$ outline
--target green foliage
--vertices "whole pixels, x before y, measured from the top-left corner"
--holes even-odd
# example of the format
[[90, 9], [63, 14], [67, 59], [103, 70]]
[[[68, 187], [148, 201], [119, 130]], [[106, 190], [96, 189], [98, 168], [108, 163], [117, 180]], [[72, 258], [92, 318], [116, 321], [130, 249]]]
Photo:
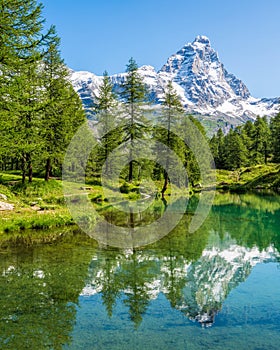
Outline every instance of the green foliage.
[[123, 131], [124, 136], [122, 141], [126, 142], [129, 150], [129, 166], [128, 181], [132, 183], [133, 177], [133, 170], [135, 162], [134, 160], [135, 144], [135, 140], [144, 138], [149, 129], [149, 124], [147, 120], [144, 115], [144, 111], [142, 107], [143, 102], [147, 100], [147, 91], [145, 86], [143, 82], [143, 79], [137, 71], [138, 67], [136, 61], [131, 57], [127, 66], [127, 76], [125, 81], [122, 86], [121, 98], [125, 104], [125, 109], [123, 117], [124, 122]]
[[272, 146], [272, 158], [274, 162], [280, 163], [280, 113], [279, 113], [273, 118], [272, 118], [270, 126], [271, 130]]
[[[206, 132], [204, 128], [201, 123], [197, 119], [190, 115], [182, 118], [179, 124], [179, 129], [185, 140], [191, 144], [184, 144], [184, 164], [187, 171], [188, 176], [188, 180], [192, 187], [199, 183], [201, 177], [201, 173], [204, 169], [199, 169], [198, 159], [203, 168], [207, 161], [207, 156], [204, 152], [198, 137], [196, 137], [198, 133], [206, 139]], [[190, 132], [189, 128], [192, 123], [194, 127]], [[195, 156], [194, 151], [196, 154]]]
[[245, 147], [241, 137], [237, 130], [232, 131], [234, 130], [231, 129], [227, 135], [225, 136], [224, 143], [224, 165], [226, 169], [236, 169], [246, 165], [247, 163], [247, 156], [246, 151], [247, 151]]
[[23, 184], [27, 175], [31, 183], [33, 179], [33, 171], [40, 172], [45, 171], [45, 179], [48, 180], [52, 169], [55, 174], [59, 175], [64, 152], [73, 134], [81, 123], [85, 122], [85, 116], [81, 107], [81, 103], [68, 79], [68, 72], [59, 54], [59, 39], [53, 26], [45, 32], [44, 27], [45, 20], [42, 16], [42, 5], [33, 0], [17, 0], [13, 1], [1, 1], [0, 14], [1, 21], [0, 46], [0, 62], [1, 66], [0, 89], [0, 131], [1, 135], [0, 162], [3, 170], [21, 170]]
[[210, 146], [212, 150], [216, 165], [218, 169], [234, 170], [239, 168], [261, 164], [266, 164], [270, 161], [279, 162], [280, 158], [277, 157], [279, 146], [279, 137], [280, 127], [276, 127], [279, 123], [279, 115], [271, 119], [270, 125], [269, 125], [266, 117], [260, 118], [258, 116], [254, 122], [248, 121], [242, 126], [238, 126], [235, 130], [231, 129], [225, 136], [220, 128], [216, 135], [214, 135], [210, 141]]
[[111, 82], [107, 72], [105, 71], [103, 75], [103, 79], [102, 83], [99, 88], [98, 95], [94, 106], [94, 110], [96, 114], [98, 135], [100, 144], [96, 152], [95, 159], [96, 164], [95, 165], [96, 170], [99, 171], [103, 165], [105, 166], [104, 173], [105, 175], [112, 174], [114, 165], [113, 159], [109, 157], [110, 153], [115, 150], [117, 146], [121, 143], [122, 135], [122, 131], [120, 127], [118, 127], [118, 123], [117, 119], [120, 113], [120, 108], [118, 105], [115, 94], [113, 92], [113, 86]]
[[252, 139], [252, 145], [251, 149], [252, 159], [253, 160], [255, 164], [260, 164], [267, 163], [268, 156], [270, 149], [270, 132], [266, 117], [262, 118], [258, 117], [254, 123], [254, 128], [251, 139]]
[[256, 189], [273, 189], [279, 191], [280, 169], [279, 164], [263, 164], [254, 166], [241, 168], [230, 171], [228, 170], [217, 170], [217, 188], [229, 189], [232, 191], [239, 191], [245, 192], [249, 190]]
[[45, 49], [46, 51], [44, 55], [42, 63], [44, 68], [43, 72], [44, 100], [45, 104], [41, 119], [40, 136], [42, 140], [42, 153], [40, 161], [45, 163], [45, 180], [49, 180], [51, 174], [58, 176], [61, 175], [61, 170], [64, 153], [72, 137], [80, 125], [85, 122], [85, 115], [80, 101], [68, 79], [68, 71], [63, 61], [60, 56], [59, 47], [60, 41], [54, 30], [51, 41]]
[[[95, 250], [94, 244], [90, 244], [80, 234], [78, 239], [72, 231], [59, 229], [50, 233], [49, 244], [42, 246], [35, 245], [47, 234], [38, 231], [37, 242], [29, 240], [27, 235], [24, 240], [18, 239], [17, 246], [21, 243], [20, 248], [14, 246], [15, 240], [10, 242], [5, 254], [5, 259], [1, 259], [0, 266], [3, 273], [0, 277], [0, 324], [1, 328], [0, 347], [4, 349], [44, 349], [49, 348], [60, 349], [67, 344], [71, 343], [71, 334], [75, 323], [76, 311], [75, 304], [78, 303], [78, 299], [88, 272], [88, 265]], [[55, 235], [59, 238], [59, 242], [55, 242]]]
[[[168, 150], [170, 149], [174, 151], [178, 154], [181, 153], [181, 158], [183, 158], [184, 146], [184, 142], [176, 135], [172, 132], [178, 127], [178, 123], [183, 114], [184, 110], [181, 102], [179, 98], [172, 85], [170, 80], [167, 85], [163, 101], [163, 108], [162, 112], [158, 118], [158, 128], [156, 128], [155, 138], [166, 145]], [[164, 168], [163, 173], [164, 183], [161, 192], [163, 197], [167, 189], [170, 180], [169, 175], [170, 168], [174, 167], [173, 157], [170, 156], [169, 151], [161, 150], [158, 155], [160, 159], [164, 160]], [[159, 171], [162, 169], [158, 167]]]

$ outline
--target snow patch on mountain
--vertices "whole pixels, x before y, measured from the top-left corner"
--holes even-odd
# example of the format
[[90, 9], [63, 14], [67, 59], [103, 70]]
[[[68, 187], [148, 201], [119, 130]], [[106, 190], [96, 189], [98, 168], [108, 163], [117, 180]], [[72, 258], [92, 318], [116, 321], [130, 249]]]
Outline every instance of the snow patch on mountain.
[[[258, 99], [251, 96], [249, 90], [242, 81], [226, 70], [217, 53], [211, 46], [209, 38], [200, 35], [196, 37], [192, 43], [188, 43], [176, 53], [169, 57], [166, 63], [157, 73], [152, 66], [146, 65], [139, 68], [139, 72], [148, 88], [150, 100], [155, 104], [161, 104], [167, 84], [171, 80], [175, 89], [188, 113], [210, 116], [232, 122], [234, 117], [236, 124], [244, 122], [249, 119], [254, 120], [257, 115], [263, 116], [265, 115], [270, 116], [274, 115], [278, 112], [280, 104], [280, 98], [268, 99]], [[89, 72], [78, 72], [70, 71], [70, 79], [75, 89], [79, 94], [88, 113], [91, 113], [90, 108], [95, 98], [98, 94], [98, 88], [102, 81], [101, 77]], [[115, 91], [119, 92], [126, 78], [127, 73], [121, 73], [111, 76]]]

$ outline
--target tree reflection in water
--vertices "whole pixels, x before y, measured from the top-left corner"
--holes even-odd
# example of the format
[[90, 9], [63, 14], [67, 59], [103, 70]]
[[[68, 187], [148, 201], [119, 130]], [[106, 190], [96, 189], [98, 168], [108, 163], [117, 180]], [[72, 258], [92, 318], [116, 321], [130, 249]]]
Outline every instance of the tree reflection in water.
[[[204, 326], [211, 326], [215, 321], [215, 316], [221, 309], [230, 292], [249, 276], [256, 263], [279, 260], [280, 237], [279, 232], [280, 202], [278, 196], [238, 195], [225, 194], [217, 197], [209, 217], [198, 231], [190, 235], [188, 229], [197, 201], [195, 197], [189, 202], [182, 220], [172, 232], [157, 242], [141, 248], [121, 249], [106, 247], [99, 247], [95, 241], [84, 235], [69, 233], [59, 241], [49, 245], [13, 248], [9, 247], [1, 250], [0, 269], [0, 347], [4, 349], [60, 349], [64, 344], [71, 343], [71, 336], [76, 319], [77, 306], [80, 299], [87, 295], [99, 294], [109, 317], [113, 317], [117, 306], [122, 304], [122, 312], [126, 312], [135, 328], [139, 327], [152, 301], [160, 297], [166, 298], [173, 309], [178, 310], [189, 319], [199, 323]], [[145, 213], [130, 213], [125, 217], [121, 218], [112, 211], [108, 210], [103, 214], [119, 221], [123, 219], [127, 225], [134, 226], [151, 221], [163, 214], [167, 204], [160, 200]]]
[[[200, 229], [193, 234], [188, 234], [188, 226], [192, 218], [192, 214], [186, 214], [178, 225], [170, 234], [159, 241], [143, 249], [121, 250], [101, 250], [92, 262], [86, 287], [83, 292], [88, 295], [95, 292], [102, 293], [104, 303], [111, 316], [116, 299], [124, 294], [123, 304], [128, 307], [131, 319], [137, 328], [151, 300], [156, 299], [161, 292], [169, 300], [171, 307], [178, 309], [190, 319], [198, 322], [203, 326], [211, 326], [215, 320], [215, 316], [221, 309], [223, 303], [232, 289], [236, 287], [248, 277], [253, 267], [260, 262], [274, 261], [279, 258], [279, 249], [278, 221], [280, 204], [279, 200], [274, 202], [269, 198], [252, 195], [232, 195], [224, 202], [224, 194], [216, 197], [216, 202], [208, 219]], [[195, 196], [190, 202], [186, 212], [192, 212], [197, 203]], [[136, 226], [135, 214], [130, 213], [128, 225]], [[145, 222], [152, 219], [152, 211], [146, 213], [147, 219], [142, 214], [141, 221]], [[270, 210], [260, 205], [260, 201], [268, 201]], [[163, 203], [163, 211], [167, 203]]]

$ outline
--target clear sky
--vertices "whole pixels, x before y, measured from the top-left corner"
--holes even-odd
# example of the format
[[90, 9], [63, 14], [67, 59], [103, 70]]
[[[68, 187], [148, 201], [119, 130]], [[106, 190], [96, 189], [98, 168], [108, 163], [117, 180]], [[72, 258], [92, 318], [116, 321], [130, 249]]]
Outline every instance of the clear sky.
[[47, 19], [47, 24], [55, 24], [61, 40], [61, 51], [67, 65], [74, 70], [87, 70], [100, 75], [106, 70], [111, 74], [123, 72], [130, 57], [134, 57], [139, 65], [149, 64], [159, 70], [170, 55], [176, 52], [187, 42], [192, 42], [197, 35], [205, 35], [209, 37], [213, 48], [217, 50], [221, 60], [228, 71], [234, 74], [246, 84], [253, 96], [258, 97], [273, 97], [280, 96], [280, 0], [101, 0], [41, 0], [45, 7], [44, 15]]

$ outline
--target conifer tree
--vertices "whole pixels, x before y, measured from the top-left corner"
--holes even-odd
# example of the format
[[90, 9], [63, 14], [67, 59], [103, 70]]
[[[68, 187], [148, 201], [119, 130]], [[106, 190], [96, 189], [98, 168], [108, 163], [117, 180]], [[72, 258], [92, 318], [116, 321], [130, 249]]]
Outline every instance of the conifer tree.
[[[198, 161], [199, 159], [200, 166], [203, 167], [207, 162], [207, 158], [205, 158], [205, 153], [204, 153], [199, 140], [196, 136], [196, 132], [199, 132], [206, 140], [206, 132], [204, 128], [200, 122], [195, 118], [191, 115], [185, 117], [180, 124], [180, 130], [187, 135], [187, 139], [191, 141], [192, 148], [197, 152], [195, 156], [193, 151], [188, 144], [185, 145], [185, 150], [184, 161], [188, 176], [188, 180], [193, 187], [198, 183], [201, 178], [201, 170], [199, 166]], [[189, 123], [188, 118], [195, 126], [197, 131], [190, 133], [189, 127]]]
[[113, 86], [111, 82], [107, 72], [105, 71], [103, 75], [103, 79], [102, 83], [99, 88], [95, 103], [94, 110], [96, 114], [98, 125], [99, 134], [102, 134], [101, 141], [101, 147], [99, 151], [99, 156], [101, 163], [105, 163], [105, 174], [112, 170], [111, 165], [108, 159], [109, 154], [117, 147], [120, 142], [121, 138], [121, 131], [119, 127], [117, 130], [117, 120], [119, 108], [115, 93], [113, 91]]
[[42, 145], [38, 132], [40, 127], [40, 115], [44, 107], [43, 104], [42, 93], [40, 81], [37, 73], [39, 68], [37, 61], [32, 64], [29, 64], [19, 70], [18, 75], [13, 82], [13, 94], [16, 93], [13, 97], [13, 116], [12, 116], [14, 127], [10, 134], [12, 138], [11, 142], [14, 152], [21, 160], [22, 180], [23, 184], [27, 173], [29, 182], [33, 181], [33, 167], [34, 157], [38, 154], [40, 154]]
[[254, 124], [254, 131], [252, 137], [252, 156], [255, 162], [255, 164], [260, 164], [267, 163], [268, 156], [269, 152], [270, 144], [269, 145], [270, 139], [270, 132], [266, 117], [262, 118], [258, 116]]
[[41, 117], [41, 122], [40, 135], [43, 146], [41, 159], [42, 157], [45, 163], [45, 181], [49, 180], [51, 171], [57, 170], [58, 176], [61, 171], [61, 167], [64, 153], [72, 137], [79, 127], [86, 119], [79, 99], [68, 79], [69, 73], [63, 61], [60, 56], [59, 46], [60, 40], [57, 36], [53, 27], [52, 39], [46, 47], [42, 64], [42, 75], [44, 90], [45, 105]]
[[[159, 136], [160, 141], [166, 145], [168, 149], [172, 149], [175, 151], [177, 145], [177, 152], [184, 147], [181, 141], [181, 147], [178, 148], [179, 139], [171, 132], [178, 127], [178, 123], [184, 112], [184, 109], [179, 97], [174, 89], [171, 81], [169, 81], [167, 85], [163, 101], [163, 109], [161, 114], [158, 119], [159, 121], [158, 125], [163, 128], [158, 130]], [[161, 192], [163, 197], [167, 189], [169, 180], [168, 172], [172, 162], [172, 160], [168, 152], [165, 157], [164, 182]]]
[[251, 121], [247, 121], [241, 130], [241, 134], [243, 141], [245, 148], [246, 146], [248, 157], [248, 165], [252, 165], [256, 163], [255, 162], [253, 151], [253, 144], [254, 140], [253, 140], [255, 132], [255, 126], [253, 122]]
[[237, 130], [230, 129], [229, 133], [225, 136], [224, 145], [224, 160], [225, 162], [224, 167], [229, 170], [234, 170], [247, 165], [248, 160], [247, 155], [247, 151], [244, 145], [241, 137]]
[[271, 123], [270, 127], [271, 131], [272, 147], [272, 160], [277, 163], [280, 163], [280, 114], [279, 112], [276, 116], [271, 119]]
[[214, 134], [210, 141], [210, 146], [214, 159], [216, 168], [218, 169], [222, 169], [224, 166], [224, 136], [223, 132], [221, 128], [220, 127], [215, 136]]
[[0, 120], [1, 136], [4, 141], [4, 146], [11, 145], [13, 154], [19, 159], [22, 165], [22, 180], [24, 183], [26, 174], [28, 168], [29, 181], [32, 181], [33, 168], [32, 161], [35, 151], [39, 152], [38, 125], [39, 114], [42, 107], [42, 90], [38, 76], [39, 64], [42, 57], [42, 47], [48, 42], [50, 35], [50, 30], [45, 35], [43, 32], [42, 4], [37, 4], [36, 0], [24, 0], [2, 1], [0, 3], [0, 18], [1, 22], [0, 41], [0, 63], [1, 67], [0, 102]]
[[128, 63], [126, 71], [127, 75], [126, 79], [122, 86], [122, 91], [121, 96], [125, 104], [126, 108], [124, 118], [126, 123], [123, 129], [124, 135], [124, 141], [128, 141], [129, 145], [129, 166], [128, 181], [132, 183], [133, 175], [133, 166], [135, 162], [133, 158], [135, 150], [134, 148], [135, 140], [143, 138], [148, 130], [148, 121], [144, 116], [144, 112], [142, 106], [143, 102], [147, 101], [147, 93], [145, 85], [142, 78], [138, 72], [138, 66], [135, 60], [131, 58]]

